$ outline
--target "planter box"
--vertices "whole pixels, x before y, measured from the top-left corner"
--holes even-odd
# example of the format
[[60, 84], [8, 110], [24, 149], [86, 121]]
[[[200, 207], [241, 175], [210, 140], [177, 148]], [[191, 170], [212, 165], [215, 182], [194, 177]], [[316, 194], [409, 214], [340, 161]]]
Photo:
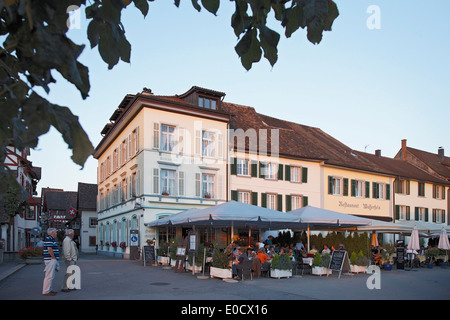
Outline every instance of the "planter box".
[[367, 267], [365, 266], [350, 265], [351, 272], [354, 273], [366, 273], [367, 271]]
[[434, 264], [427, 264], [427, 268], [431, 268], [430, 269], [434, 267]]
[[212, 278], [231, 279], [232, 277], [232, 270], [230, 269], [223, 269], [214, 267], [210, 267], [210, 277]]
[[157, 261], [159, 263], [163, 265], [169, 265], [170, 259], [170, 257], [158, 256]]
[[[195, 266], [194, 274], [195, 273], [200, 273], [202, 271], [202, 267], [200, 266]], [[187, 262], [186, 261], [187, 269], [190, 271], [192, 271], [193, 267], [194, 266], [192, 266]]]
[[275, 269], [271, 269], [270, 272], [270, 277], [275, 278], [283, 278], [288, 277], [286, 278], [292, 277], [292, 270], [287, 270]]
[[392, 265], [390, 264], [385, 264], [383, 267], [384, 270], [392, 270]]
[[25, 263], [28, 265], [42, 264], [43, 262], [43, 258], [41, 257], [30, 257], [25, 259]]
[[312, 270], [312, 274], [315, 275], [319, 275], [319, 276], [323, 275], [327, 275], [332, 274], [332, 270], [327, 269], [329, 268], [323, 267], [313, 267]]

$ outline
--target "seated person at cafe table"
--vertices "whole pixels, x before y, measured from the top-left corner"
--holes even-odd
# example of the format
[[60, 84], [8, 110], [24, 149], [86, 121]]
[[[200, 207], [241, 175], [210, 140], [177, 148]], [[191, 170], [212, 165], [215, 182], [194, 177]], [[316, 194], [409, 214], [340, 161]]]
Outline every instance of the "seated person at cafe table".
[[325, 253], [331, 254], [331, 251], [326, 244], [323, 246], [323, 249], [321, 253], [322, 255], [327, 254]]
[[316, 245], [312, 245], [312, 249], [308, 252], [311, 254], [316, 255], [314, 254], [318, 253], [318, 251], [315, 246]]
[[234, 279], [240, 279], [240, 277], [238, 275], [238, 270], [242, 270], [243, 263], [245, 259], [248, 259], [247, 255], [242, 248], [238, 247], [237, 250], [237, 255], [236, 253], [235, 258], [233, 261], [232, 270], [232, 274]]

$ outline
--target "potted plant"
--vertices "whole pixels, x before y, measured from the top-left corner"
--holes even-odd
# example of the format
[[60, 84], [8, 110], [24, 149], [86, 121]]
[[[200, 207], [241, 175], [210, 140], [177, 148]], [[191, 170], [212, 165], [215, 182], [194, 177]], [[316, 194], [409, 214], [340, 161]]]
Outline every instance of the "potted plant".
[[113, 250], [116, 250], [117, 246], [117, 243], [118, 242], [114, 241], [112, 242], [111, 243], [112, 248], [113, 246]]
[[169, 196], [169, 193], [167, 191], [163, 191], [162, 194], [164, 196]]
[[209, 193], [205, 193], [204, 198], [209, 199], [211, 198], [211, 194]]
[[365, 256], [361, 250], [360, 250], [358, 254], [354, 252], [351, 253], [350, 258], [350, 266], [351, 272], [356, 273], [363, 273], [367, 272], [367, 267], [369, 259]]
[[390, 244], [386, 244], [385, 246], [384, 244], [384, 249], [381, 250], [382, 261], [383, 267], [386, 270], [392, 270], [392, 267], [394, 263], [393, 259], [393, 255], [395, 252], [395, 247]]
[[19, 254], [20, 258], [24, 259], [26, 264], [41, 264], [43, 260], [43, 249], [39, 247], [35, 248], [29, 247], [25, 247], [19, 250]]
[[213, 254], [212, 264], [210, 268], [210, 277], [213, 278], [232, 279], [232, 271], [230, 265], [231, 260], [232, 256], [232, 252], [230, 247], [223, 249], [218, 248], [220, 247], [215, 246]]
[[188, 270], [192, 271], [193, 265], [194, 262], [195, 264], [195, 272], [201, 272], [202, 264], [203, 266], [204, 254], [204, 248], [205, 248], [204, 244], [200, 243], [199, 243], [197, 252], [196, 253], [190, 252], [188, 254]]
[[330, 258], [329, 254], [324, 254], [324, 256], [323, 257], [320, 253], [316, 253], [313, 258], [312, 274], [321, 276], [322, 275], [330, 274], [332, 272], [328, 268], [330, 260]]
[[121, 242], [119, 245], [120, 248], [124, 250], [126, 249], [126, 243], [125, 242]]
[[278, 255], [277, 253], [273, 258], [271, 262], [270, 276], [273, 278], [290, 277], [292, 277], [292, 262], [290, 256], [286, 254]]

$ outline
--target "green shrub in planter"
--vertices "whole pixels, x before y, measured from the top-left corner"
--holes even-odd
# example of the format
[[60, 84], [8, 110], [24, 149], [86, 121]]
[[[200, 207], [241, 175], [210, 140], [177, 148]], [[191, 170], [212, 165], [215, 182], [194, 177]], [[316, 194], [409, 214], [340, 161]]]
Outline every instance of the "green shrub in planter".
[[322, 258], [321, 254], [317, 253], [317, 255], [316, 253], [313, 259], [313, 266], [316, 267], [320, 267], [322, 264]]
[[276, 254], [273, 258], [271, 262], [271, 267], [272, 269], [287, 270], [292, 270], [292, 264], [291, 260], [289, 256], [285, 254], [284, 255], [280, 255]]
[[358, 255], [354, 252], [352, 252], [350, 256], [350, 264], [352, 265], [356, 265], [357, 259], [358, 259]]
[[324, 267], [328, 268], [330, 263], [331, 258], [330, 254], [326, 253], [323, 256], [322, 254], [321, 260], [322, 258], [321, 266]]
[[359, 266], [368, 266], [369, 260], [363, 253], [361, 250], [358, 254], [358, 256], [355, 264]]

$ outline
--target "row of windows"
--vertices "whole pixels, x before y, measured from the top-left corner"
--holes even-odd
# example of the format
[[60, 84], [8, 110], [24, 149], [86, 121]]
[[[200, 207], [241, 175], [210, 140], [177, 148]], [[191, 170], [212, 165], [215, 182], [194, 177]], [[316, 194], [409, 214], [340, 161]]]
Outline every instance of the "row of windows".
[[[394, 182], [394, 192], [399, 194], [410, 195], [410, 180], [396, 179]], [[433, 184], [432, 187], [432, 197], [435, 199], [439, 199], [444, 200], [445, 198], [445, 187], [440, 185], [437, 185]], [[418, 191], [417, 195], [420, 197], [424, 197], [426, 196], [425, 189], [425, 183], [423, 182], [418, 182]]]
[[[395, 216], [396, 220], [412, 220], [426, 222], [430, 221], [429, 213], [429, 209], [422, 207], [415, 207], [414, 214], [414, 219], [412, 219], [410, 210], [410, 206], [400, 205], [395, 205]], [[435, 223], [445, 223], [446, 218], [445, 217], [445, 210], [441, 209], [432, 209], [432, 215], [431, 220]]]
[[102, 182], [118, 169], [122, 167], [129, 160], [139, 151], [139, 127], [136, 127], [127, 137], [123, 139], [121, 143], [114, 149], [112, 154], [107, 156], [105, 160], [100, 164], [99, 171], [99, 181]]
[[223, 134], [212, 130], [195, 130], [194, 147], [191, 151], [191, 140], [189, 131], [184, 128], [173, 125], [162, 123], [155, 123], [153, 125], [153, 148], [160, 151], [181, 154], [189, 154], [193, 151], [194, 154], [199, 156], [215, 158], [223, 158]]
[[139, 176], [140, 172], [134, 172], [128, 177], [123, 177], [121, 181], [119, 181], [111, 186], [100, 190], [99, 193], [98, 206], [99, 210], [103, 210], [134, 198], [140, 194], [140, 189]]
[[100, 245], [106, 245], [115, 242], [119, 245], [119, 243], [124, 242], [127, 246], [130, 232], [130, 230], [138, 228], [137, 217], [132, 217], [129, 221], [124, 218], [120, 221], [114, 220], [112, 224], [108, 222], [105, 224], [101, 224], [99, 227], [99, 237]]
[[[366, 198], [370, 198], [371, 195], [370, 190], [370, 182], [368, 181], [352, 179], [350, 181], [350, 186], [349, 185], [349, 179], [335, 176], [328, 176], [328, 194], [332, 195], [347, 196], [349, 195], [349, 187], [350, 187], [350, 191], [350, 195], [354, 197]], [[390, 200], [390, 184], [374, 182], [372, 182], [372, 198], [386, 200]]]
[[[274, 193], [261, 193], [259, 197], [258, 192], [245, 191], [241, 190], [231, 190], [231, 200], [237, 201], [258, 206], [259, 205], [266, 208], [281, 211], [283, 211], [283, 195]], [[308, 205], [308, 197], [301, 195], [285, 195], [284, 198], [286, 206], [286, 212], [290, 211], [295, 210]]]
[[186, 177], [186, 172], [174, 170], [166, 169], [153, 168], [153, 194], [160, 194], [166, 196], [187, 196], [187, 184], [185, 179], [194, 178], [194, 196], [204, 198], [221, 198], [222, 196], [221, 188], [222, 181], [218, 182], [220, 176], [208, 173], [196, 173], [191, 177]]
[[308, 179], [308, 168], [299, 166], [285, 165], [277, 163], [259, 161], [235, 158], [230, 158], [230, 174], [235, 175], [253, 177], [257, 177], [269, 180], [282, 180], [301, 183], [307, 183]]

